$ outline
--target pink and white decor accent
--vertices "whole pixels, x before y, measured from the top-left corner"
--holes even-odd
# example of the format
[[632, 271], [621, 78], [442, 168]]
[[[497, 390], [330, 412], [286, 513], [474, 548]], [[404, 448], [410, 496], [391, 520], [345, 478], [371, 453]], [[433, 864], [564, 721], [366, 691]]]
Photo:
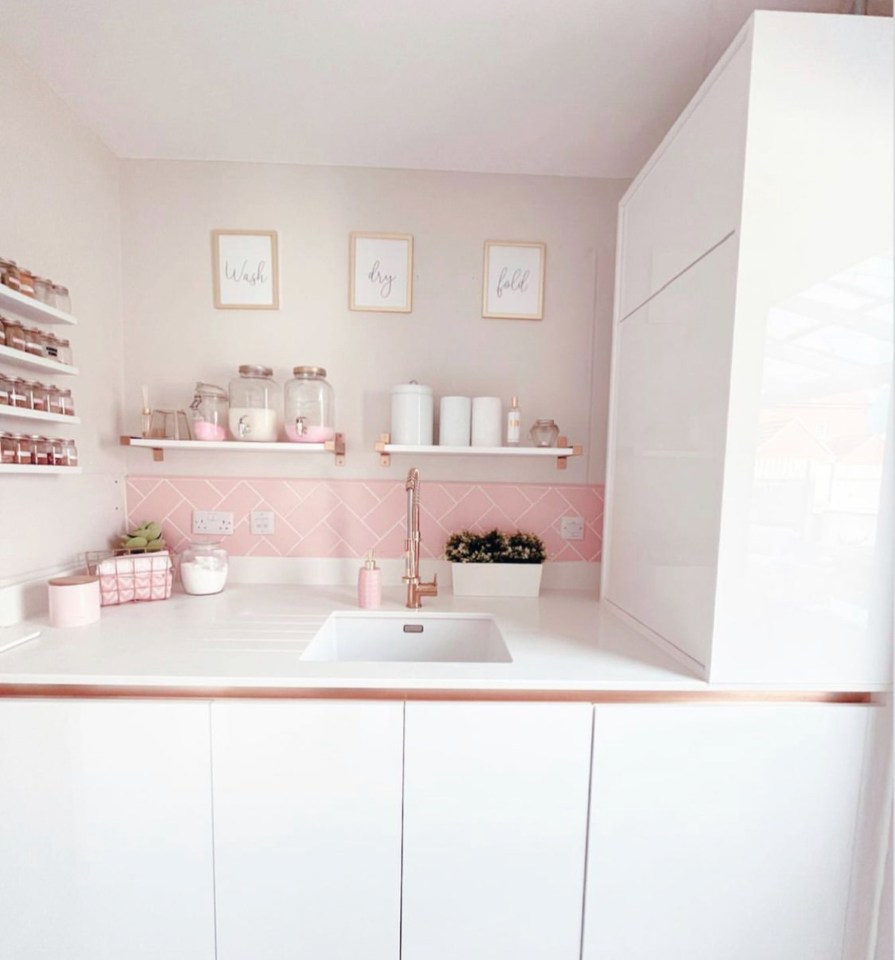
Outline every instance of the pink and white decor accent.
[[[329, 480], [265, 478], [202, 478], [134, 476], [127, 479], [127, 511], [129, 528], [148, 518], [162, 522], [166, 541], [175, 552], [183, 548], [190, 538], [192, 510], [232, 511], [234, 515], [235, 532], [225, 540], [230, 556], [287, 557], [360, 557], [372, 548], [378, 557], [395, 558], [403, 555], [406, 500], [403, 483], [393, 480]], [[599, 561], [602, 553], [603, 489], [600, 485], [427, 482], [424, 486], [421, 509], [423, 557], [440, 557], [446, 537], [460, 529], [483, 531], [495, 527], [536, 533], [544, 540], [550, 561]], [[583, 541], [563, 541], [559, 535], [560, 518], [570, 515], [583, 516], [586, 525]], [[275, 533], [265, 536], [251, 535], [249, 514], [255, 509], [275, 512]]]

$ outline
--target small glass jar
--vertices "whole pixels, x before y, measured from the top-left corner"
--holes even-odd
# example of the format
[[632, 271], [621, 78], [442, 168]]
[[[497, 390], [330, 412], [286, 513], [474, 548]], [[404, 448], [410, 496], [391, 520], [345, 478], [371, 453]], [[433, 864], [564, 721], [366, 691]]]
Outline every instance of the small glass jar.
[[65, 440], [58, 438], [50, 438], [50, 445], [51, 449], [52, 463], [57, 466], [66, 465], [65, 452]]
[[25, 352], [31, 355], [39, 357], [43, 355], [43, 335], [39, 329], [26, 327], [24, 328], [25, 346]]
[[71, 303], [70, 294], [68, 288], [60, 284], [51, 284], [52, 296], [52, 305], [62, 312], [71, 313]]
[[15, 261], [0, 258], [0, 282], [11, 289], [18, 292], [21, 286], [18, 267]]
[[228, 422], [231, 435], [235, 440], [258, 442], [275, 442], [278, 436], [277, 413], [279, 405], [278, 388], [272, 377], [272, 371], [269, 367], [242, 364], [239, 368], [239, 377], [229, 383], [229, 403]]
[[4, 347], [8, 345], [7, 344], [5, 322], [4, 318], [0, 315], [0, 346]]
[[186, 593], [192, 595], [205, 595], [218, 594], [225, 588], [228, 572], [228, 556], [220, 541], [207, 541], [205, 542], [191, 542], [181, 554], [179, 567], [182, 584]]
[[530, 429], [529, 434], [531, 441], [535, 447], [551, 447], [555, 446], [559, 435], [559, 428], [553, 419], [538, 419]]
[[25, 351], [25, 338], [24, 327], [22, 323], [15, 319], [3, 318], [3, 323], [6, 336], [6, 344], [8, 348]]
[[62, 459], [62, 465], [76, 467], [79, 462], [78, 450], [74, 440], [66, 439], [63, 442]]
[[193, 438], [200, 441], [227, 441], [228, 411], [228, 391], [218, 386], [197, 381], [194, 397], [189, 409], [190, 425]]
[[62, 389], [58, 391], [59, 395], [59, 412], [65, 415], [73, 416], [75, 412], [74, 404], [71, 389]]
[[42, 347], [44, 357], [58, 361], [61, 347], [61, 341], [54, 333], [46, 332], [44, 334]]
[[26, 387], [26, 381], [21, 378], [15, 378], [10, 380], [9, 401], [10, 406], [20, 409], [24, 409], [28, 408], [29, 404]]
[[27, 408], [36, 411], [43, 412], [47, 412], [48, 408], [47, 403], [47, 393], [45, 385], [39, 382], [25, 381], [25, 387], [27, 404]]
[[10, 405], [10, 390], [11, 386], [10, 379], [6, 376], [0, 373], [0, 405], [5, 406]]
[[73, 364], [73, 357], [69, 339], [60, 339], [58, 348], [59, 353], [57, 358], [58, 362], [68, 365]]
[[286, 383], [284, 394], [284, 423], [286, 436], [291, 442], [322, 443], [332, 439], [335, 435], [334, 422], [334, 396], [332, 387], [325, 379], [326, 369], [314, 366], [298, 366], [293, 369], [294, 378]]
[[61, 415], [63, 411], [60, 389], [55, 385], [48, 385], [46, 388], [47, 404], [47, 412], [56, 415]]
[[50, 446], [49, 442], [46, 437], [39, 435], [31, 435], [29, 438], [31, 442], [31, 464], [39, 466], [49, 466]]
[[35, 293], [35, 289], [34, 284], [35, 278], [32, 272], [25, 268], [18, 268], [19, 282], [19, 292], [34, 299]]
[[16, 445], [12, 434], [4, 432], [0, 434], [0, 463], [7, 465], [16, 464]]
[[34, 276], [34, 292], [35, 299], [42, 303], [53, 306], [55, 302], [52, 290], [52, 282], [46, 278]]

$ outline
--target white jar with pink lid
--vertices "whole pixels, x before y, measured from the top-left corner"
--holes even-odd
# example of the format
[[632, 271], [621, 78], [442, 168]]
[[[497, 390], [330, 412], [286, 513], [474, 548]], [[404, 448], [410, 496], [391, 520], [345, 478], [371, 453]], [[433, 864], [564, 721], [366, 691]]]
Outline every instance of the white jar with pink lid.
[[303, 443], [322, 443], [333, 439], [335, 435], [334, 416], [334, 395], [332, 387], [326, 380], [326, 369], [315, 366], [298, 366], [293, 369], [293, 379], [286, 383], [284, 393], [284, 430], [289, 441]]

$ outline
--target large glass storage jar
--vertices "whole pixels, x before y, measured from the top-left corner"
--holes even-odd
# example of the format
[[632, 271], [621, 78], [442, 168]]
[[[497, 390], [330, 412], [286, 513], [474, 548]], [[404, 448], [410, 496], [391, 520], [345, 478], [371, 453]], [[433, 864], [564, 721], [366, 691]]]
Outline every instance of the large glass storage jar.
[[239, 368], [239, 377], [229, 383], [229, 430], [234, 439], [242, 441], [263, 442], [272, 442], [277, 440], [278, 387], [272, 377], [272, 370], [266, 366], [243, 365]]
[[227, 391], [218, 386], [197, 381], [194, 397], [190, 407], [191, 428], [194, 439], [201, 441], [222, 441], [227, 439], [228, 413], [228, 396]]
[[208, 541], [204, 542], [191, 542], [180, 555], [180, 575], [185, 592], [192, 595], [207, 595], [220, 593], [226, 584], [228, 569], [228, 556], [220, 541]]
[[326, 369], [314, 366], [298, 366], [293, 369], [293, 379], [286, 383], [284, 405], [284, 425], [287, 438], [292, 442], [321, 443], [332, 439], [335, 435], [334, 420], [334, 396], [332, 387], [325, 379]]

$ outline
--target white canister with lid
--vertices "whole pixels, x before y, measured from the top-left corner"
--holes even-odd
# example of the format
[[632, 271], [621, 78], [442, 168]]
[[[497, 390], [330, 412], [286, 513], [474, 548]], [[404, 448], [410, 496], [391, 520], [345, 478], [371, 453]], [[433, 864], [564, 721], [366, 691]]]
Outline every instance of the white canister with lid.
[[428, 446], [433, 444], [434, 401], [432, 388], [414, 381], [409, 383], [396, 385], [391, 392], [391, 443], [399, 445], [415, 445]]

